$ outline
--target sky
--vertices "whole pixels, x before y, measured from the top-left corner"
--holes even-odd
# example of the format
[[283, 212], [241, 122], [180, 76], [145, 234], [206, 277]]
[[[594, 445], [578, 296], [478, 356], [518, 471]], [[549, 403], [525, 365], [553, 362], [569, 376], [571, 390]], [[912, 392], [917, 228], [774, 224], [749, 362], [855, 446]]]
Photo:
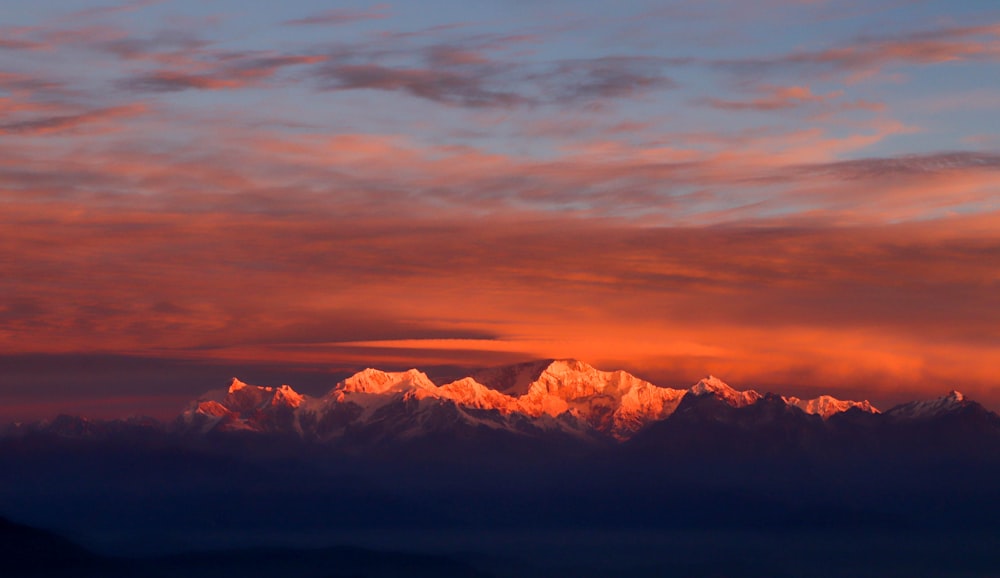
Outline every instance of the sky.
[[320, 392], [352, 370], [488, 366], [540, 358], [579, 358], [603, 369], [627, 369], [662, 386], [687, 387], [711, 373], [740, 388], [870, 399], [880, 407], [957, 390], [1000, 409], [1000, 4], [990, 0], [730, 0], [682, 1], [436, 0], [391, 3], [221, 0], [139, 0], [125, 3], [51, 0], [0, 5], [0, 417], [21, 419], [63, 412], [168, 414], [230, 375]]

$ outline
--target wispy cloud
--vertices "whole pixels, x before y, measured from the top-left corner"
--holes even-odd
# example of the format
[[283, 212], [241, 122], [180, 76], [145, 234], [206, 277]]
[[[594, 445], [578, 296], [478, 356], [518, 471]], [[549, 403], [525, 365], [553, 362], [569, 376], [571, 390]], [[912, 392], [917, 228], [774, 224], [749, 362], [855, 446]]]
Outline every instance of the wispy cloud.
[[559, 62], [545, 75], [553, 85], [549, 98], [554, 102], [566, 101], [570, 102], [635, 96], [656, 89], [676, 88], [676, 83], [663, 74], [664, 62], [653, 58], [623, 57], [603, 57]]
[[716, 66], [737, 71], [758, 73], [791, 69], [814, 73], [845, 72], [853, 74], [871, 73], [891, 64], [934, 64], [957, 61], [1000, 61], [1000, 23], [987, 25], [937, 28], [896, 35], [875, 36], [869, 35], [856, 37], [852, 42], [815, 50], [800, 50], [771, 57], [719, 60], [713, 62]]
[[[663, 343], [688, 343], [677, 351], [701, 351], [698, 364], [739, 374], [744, 379], [781, 376], [810, 368], [818, 384], [875, 377], [912, 386], [930, 375], [921, 366], [958, 371], [972, 383], [990, 379], [990, 364], [968, 362], [996, 359], [1000, 307], [992, 258], [1000, 248], [997, 213], [888, 226], [835, 226], [790, 218], [718, 227], [634, 227], [608, 220], [525, 218], [514, 213], [415, 221], [408, 215], [339, 216], [337, 206], [275, 218], [264, 212], [237, 212], [222, 208], [192, 212], [183, 199], [157, 208], [138, 198], [84, 211], [76, 200], [40, 207], [36, 200], [6, 195], [0, 254], [13, 267], [0, 286], [13, 300], [6, 302], [0, 340], [8, 351], [73, 350], [83, 343], [95, 350], [143, 349], [239, 358], [253, 354], [259, 361], [330, 360], [344, 341], [500, 339], [507, 347], [541, 356], [573, 354], [597, 359], [655, 354]], [[14, 257], [39, 238], [65, 250], [35, 253], [31, 260]], [[415, 365], [443, 352], [396, 351]], [[460, 361], [468, 352], [455, 351], [449, 360]], [[101, 275], [93, 275], [93, 261], [101, 261]]]
[[92, 7], [72, 12], [58, 19], [59, 22], [75, 22], [85, 19], [97, 19], [124, 13], [136, 11], [145, 8], [165, 3], [168, 0], [134, 0], [122, 4]]
[[327, 90], [368, 89], [403, 92], [419, 98], [447, 104], [471, 107], [505, 107], [546, 104], [571, 104], [635, 97], [647, 92], [676, 87], [675, 83], [662, 72], [663, 64], [655, 59], [620, 57], [603, 57], [562, 61], [537, 65], [525, 65], [495, 60], [461, 48], [436, 46], [428, 54], [424, 62], [414, 66], [390, 66], [374, 62], [356, 64], [349, 61], [332, 61], [318, 70], [321, 86]]
[[[152, 1], [93, 8], [72, 16], [4, 29], [0, 36], [0, 216], [0, 346], [11, 352], [80, 350], [305, 361], [391, 360], [398, 364], [455, 363], [505, 354], [616, 359], [695, 377], [709, 370], [739, 379], [879, 380], [915, 384], [959, 370], [986, 384], [997, 356], [998, 179], [1000, 164], [989, 137], [991, 95], [974, 91], [999, 63], [1000, 29], [990, 21], [861, 36], [850, 17], [785, 39], [736, 46], [716, 33], [753, 10], [729, 0], [720, 4], [688, 3], [670, 19], [701, 11], [683, 43], [660, 31], [663, 14], [642, 17], [658, 34], [619, 43], [615, 23], [585, 14], [566, 27], [525, 20], [451, 23], [430, 21], [411, 31], [384, 6], [249, 21], [176, 15], [194, 5], [170, 4], [158, 20], [122, 16]], [[785, 13], [748, 20], [747, 37], [761, 38], [796, 21]], [[306, 29], [307, 25], [347, 26], [376, 19], [399, 28]], [[934, 75], [953, 61], [947, 80], [965, 79], [961, 92]], [[917, 14], [904, 25], [934, 23]], [[721, 25], [711, 15], [734, 11]]]
[[142, 104], [106, 108], [86, 111], [72, 114], [61, 114], [45, 116], [35, 116], [25, 119], [0, 122], [0, 135], [37, 135], [61, 132], [71, 130], [84, 125], [98, 123], [117, 118], [138, 116], [147, 110]]
[[875, 178], [881, 179], [904, 176], [909, 177], [916, 177], [969, 170], [1000, 171], [1000, 154], [959, 151], [919, 155], [908, 155], [891, 158], [870, 158], [837, 162], [809, 167], [808, 170], [824, 174], [833, 174], [840, 178], [853, 180]]
[[343, 25], [361, 21], [383, 19], [390, 17], [390, 7], [385, 4], [380, 4], [366, 10], [348, 9], [333, 9], [301, 18], [285, 21], [285, 25], [294, 26], [317, 25]]
[[826, 94], [814, 94], [809, 86], [769, 86], [762, 87], [763, 95], [753, 99], [745, 100], [725, 99], [713, 97], [707, 97], [700, 100], [702, 104], [718, 109], [740, 111], [746, 110], [761, 111], [780, 111], [815, 104], [826, 103], [843, 95], [842, 90]]
[[511, 106], [528, 102], [525, 98], [515, 93], [489, 87], [491, 71], [474, 71], [462, 72], [421, 68], [388, 67], [375, 64], [332, 64], [322, 70], [322, 87], [328, 90], [370, 89], [388, 91], [402, 91], [417, 97], [441, 103], [475, 107]]
[[49, 48], [47, 44], [35, 38], [38, 32], [38, 29], [27, 27], [0, 27], [0, 50], [16, 51], [25, 50], [41, 50]]
[[44, 44], [37, 43], [26, 40], [22, 40], [14, 38], [0, 38], [0, 50], [33, 50], [45, 48]]
[[151, 63], [154, 68], [131, 70], [115, 84], [131, 91], [168, 92], [259, 87], [285, 69], [298, 67], [296, 74], [283, 78], [284, 83], [304, 83], [324, 91], [373, 90], [395, 93], [446, 105], [473, 108], [508, 108], [527, 105], [570, 104], [632, 98], [658, 90], [674, 88], [677, 84], [663, 73], [667, 62], [649, 57], [612, 56], [532, 62], [513, 57], [511, 53], [527, 43], [539, 42], [534, 35], [468, 34], [458, 39], [412, 44], [411, 38], [383, 38], [331, 48], [316, 45], [296, 53], [267, 51], [225, 51], [187, 31], [163, 31], [153, 36], [137, 37], [120, 33], [92, 37], [91, 46], [117, 56], [127, 63]]
[[141, 74], [119, 81], [118, 85], [129, 90], [155, 92], [174, 92], [192, 89], [205, 90], [239, 89], [258, 85], [270, 79], [283, 69], [291, 67], [317, 63], [323, 61], [325, 57], [312, 55], [234, 54], [216, 55], [214, 60], [176, 69], [163, 69]]

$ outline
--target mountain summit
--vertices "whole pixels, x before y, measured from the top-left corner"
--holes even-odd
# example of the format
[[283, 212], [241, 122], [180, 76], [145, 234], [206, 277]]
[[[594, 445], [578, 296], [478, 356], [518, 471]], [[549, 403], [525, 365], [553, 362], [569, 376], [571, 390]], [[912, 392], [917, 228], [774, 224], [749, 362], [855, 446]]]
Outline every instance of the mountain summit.
[[757, 392], [753, 390], [737, 391], [720, 379], [711, 375], [701, 380], [690, 389], [691, 393], [696, 396], [702, 396], [711, 395], [725, 402], [732, 407], [745, 407], [753, 404], [760, 400], [762, 396]]
[[915, 401], [894, 407], [887, 412], [887, 416], [897, 420], [904, 419], [925, 419], [955, 412], [974, 405], [979, 406], [974, 402], [969, 400], [960, 391], [952, 390], [945, 396], [935, 399], [923, 401]]

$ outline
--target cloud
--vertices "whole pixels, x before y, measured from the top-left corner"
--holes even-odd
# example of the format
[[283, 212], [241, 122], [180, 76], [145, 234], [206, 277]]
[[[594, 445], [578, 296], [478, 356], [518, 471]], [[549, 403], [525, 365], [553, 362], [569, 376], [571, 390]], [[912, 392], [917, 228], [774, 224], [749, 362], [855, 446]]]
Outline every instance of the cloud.
[[26, 40], [22, 40], [14, 38], [0, 38], [0, 50], [38, 50], [46, 48], [44, 44], [34, 42]]
[[334, 60], [319, 70], [321, 87], [327, 90], [369, 89], [402, 92], [424, 99], [444, 104], [478, 108], [552, 104], [563, 105], [635, 97], [652, 90], [673, 88], [675, 83], [660, 72], [663, 64], [654, 59], [619, 57], [605, 57], [560, 61], [537, 66], [496, 60], [463, 46], [448, 46], [436, 45], [426, 52], [424, 62], [418, 66], [385, 65], [374, 63], [356, 64], [348, 60]]
[[129, 90], [149, 92], [175, 92], [187, 90], [238, 89], [259, 86], [285, 68], [302, 67], [291, 83], [311, 78], [319, 89], [328, 91], [373, 90], [401, 93], [421, 99], [447, 105], [474, 108], [506, 108], [529, 105], [574, 103], [632, 97], [656, 89], [673, 87], [673, 81], [661, 74], [662, 64], [654, 59], [607, 57], [529, 64], [503, 58], [503, 54], [513, 46], [535, 40], [532, 36], [488, 34], [416, 48], [405, 45], [407, 40], [392, 39], [386, 47], [378, 44], [348, 46], [323, 54], [283, 54], [264, 52], [231, 53], [212, 49], [194, 36], [168, 34], [158, 38], [142, 39], [125, 37], [100, 44], [103, 48], [127, 60], [142, 60], [164, 65], [156, 70], [134, 73], [118, 81], [118, 86]]
[[[967, 366], [973, 358], [991, 359], [1000, 340], [1000, 305], [994, 261], [1000, 250], [997, 213], [895, 225], [842, 226], [790, 219], [721, 226], [637, 227], [609, 220], [496, 214], [486, 217], [437, 217], [385, 210], [380, 214], [344, 214], [341, 207], [308, 204], [280, 218], [245, 207], [248, 199], [193, 211], [186, 196], [165, 205], [135, 198], [82, 206], [72, 199], [38, 206], [38, 196], [18, 198], [6, 192], [0, 255], [11, 267], [0, 288], [15, 299], [4, 310], [0, 340], [8, 352], [121, 351], [303, 363], [377, 355], [418, 366], [427, 360], [461, 362], [470, 350], [494, 351], [484, 340], [530, 355], [642, 360], [663, 351], [701, 352], [703, 372], [723, 368], [746, 379], [799, 371], [807, 362], [826, 383], [871, 374], [913, 385], [930, 376], [958, 372], [973, 383], [986, 383], [989, 364]], [[341, 349], [357, 342], [427, 341], [428, 351]], [[439, 342], [450, 339], [458, 344], [450, 354]], [[56, 252], [31, 249], [41, 239]]]
[[861, 36], [852, 46], [827, 49], [822, 51], [796, 53], [788, 57], [788, 62], [824, 63], [843, 68], [854, 68], [874, 66], [895, 61], [928, 64], [960, 60], [995, 59], [1000, 58], [1000, 25], [992, 24], [983, 26], [953, 27], [921, 31], [890, 37]]
[[121, 4], [93, 7], [72, 12], [58, 19], [61, 22], [75, 22], [84, 19], [96, 19], [139, 10], [156, 5], [162, 4], [168, 0], [135, 0]]
[[[940, 28], [935, 32], [858, 38], [842, 46], [807, 42], [800, 50], [763, 57], [661, 59], [661, 47], [608, 45], [589, 39], [574, 59], [552, 26], [489, 34], [470, 24], [318, 41], [296, 35], [280, 47], [266, 47], [198, 26], [157, 28], [123, 19], [121, 26], [64, 23], [3, 36], [46, 48], [30, 55], [32, 66], [0, 74], [0, 260], [7, 267], [0, 279], [0, 346], [10, 353], [131, 352], [149, 357], [220, 358], [321, 367], [326, 363], [460, 364], [498, 358], [575, 356], [692, 379], [712, 370], [740, 382], [807, 379], [831, 385], [870, 382], [920, 387], [955, 372], [984, 388], [997, 355], [997, 159], [994, 151], [957, 150], [962, 123], [937, 134], [917, 107], [895, 121], [893, 86], [879, 86], [884, 107], [832, 82], [892, 65], [991, 60], [998, 31], [989, 26]], [[715, 79], [673, 71], [684, 64], [740, 73], [739, 81], [691, 106], [692, 92]], [[908, 135], [918, 130], [945, 150], [907, 155]], [[856, 109], [880, 112], [829, 121], [825, 114]], [[325, 14], [331, 25], [368, 12]], [[715, 110], [753, 113], [738, 118]]]
[[1000, 155], [996, 154], [965, 151], [958, 151], [919, 155], [907, 155], [890, 158], [869, 158], [816, 165], [804, 168], [810, 173], [834, 175], [839, 178], [852, 180], [871, 179], [881, 179], [899, 177], [924, 177], [937, 174], [970, 170], [1000, 171]]
[[632, 97], [651, 90], [676, 87], [676, 83], [662, 74], [663, 63], [656, 59], [625, 57], [603, 57], [599, 58], [565, 61], [557, 64], [545, 77], [555, 80], [549, 99], [553, 102], [571, 102], [608, 99], [624, 97]]
[[[748, 100], [726, 99], [714, 97], [708, 97], [697, 100], [699, 103], [716, 109], [734, 111], [755, 111], [762, 112], [781, 111], [815, 105], [829, 105], [843, 95], [843, 91], [836, 91], [825, 94], [814, 94], [809, 86], [764, 86], [758, 87], [758, 91], [764, 94]], [[877, 110], [878, 106], [873, 103], [858, 103], [859, 106], [868, 106]]]
[[210, 48], [211, 43], [191, 31], [183, 30], [165, 30], [149, 36], [141, 37], [125, 35], [99, 42], [97, 48], [110, 53], [126, 61], [148, 61], [167, 66], [192, 66], [198, 64], [198, 58], [204, 56], [204, 52]]
[[146, 107], [139, 104], [129, 105], [100, 109], [71, 114], [44, 116], [12, 121], [0, 122], [0, 135], [39, 135], [73, 130], [83, 125], [92, 124], [123, 117], [133, 117], [146, 112]]
[[404, 93], [422, 99], [444, 104], [476, 108], [493, 107], [509, 107], [534, 101], [518, 85], [513, 64], [498, 61], [492, 52], [502, 51], [512, 44], [523, 42], [523, 38], [507, 38], [494, 35], [486, 35], [449, 43], [439, 41], [429, 46], [415, 48], [408, 45], [408, 39], [390, 39], [385, 46], [351, 46], [334, 55], [328, 62], [312, 70], [322, 90], [351, 90], [364, 89]]
[[[87, 20], [88, 16], [75, 17], [71, 15], [67, 18], [54, 21], [45, 25], [14, 27], [0, 27], [0, 50], [31, 50], [57, 54], [66, 47], [89, 47], [117, 40], [128, 35], [124, 29], [114, 25], [102, 24], [81, 24], [80, 19]], [[72, 22], [72, 26], [57, 26], [61, 22]]]
[[[999, 323], [994, 258], [1000, 250], [1000, 216], [940, 212], [995, 193], [997, 159], [990, 154], [966, 152], [839, 161], [831, 153], [859, 145], [816, 132], [683, 135], [662, 135], [674, 148], [602, 143], [547, 159], [496, 154], [470, 147], [424, 145], [398, 135], [288, 135], [206, 122], [201, 142], [137, 139], [128, 132], [92, 147], [33, 147], [23, 139], [0, 141], [0, 260], [11, 265], [0, 283], [0, 344], [9, 352], [115, 352], [303, 364], [386, 361], [402, 365], [469, 364], [495, 354], [625, 361], [652, 374], [696, 377], [709, 370], [741, 382], [802, 376], [828, 386], [871, 379], [911, 386], [961, 370], [973, 385], [990, 378], [965, 366], [995, 356]], [[623, 217], [621, 211], [653, 209], [660, 214]], [[719, 215], [730, 201], [736, 217]], [[706, 149], [692, 154], [690, 142]]]
[[312, 64], [323, 61], [324, 57], [314, 55], [228, 54], [217, 57], [214, 61], [196, 64], [185, 69], [163, 69], [130, 77], [119, 81], [118, 85], [129, 90], [144, 92], [178, 92], [192, 89], [208, 90], [238, 89], [253, 86], [257, 86], [273, 77], [285, 68]]
[[26, 50], [30, 51], [45, 50], [50, 48], [49, 44], [38, 37], [41, 35], [42, 30], [36, 27], [12, 26], [0, 27], [0, 51], [21, 51]]
[[870, 73], [890, 64], [935, 64], [957, 61], [1000, 61], [1000, 25], [989, 24], [979, 26], [949, 27], [926, 30], [897, 35], [875, 36], [870, 35], [857, 37], [850, 43], [817, 50], [801, 50], [772, 57], [718, 60], [711, 62], [717, 66], [739, 72], [750, 72], [759, 73], [792, 69], [809, 73], [845, 72], [853, 74]]
[[462, 73], [444, 70], [387, 67], [373, 64], [363, 65], [335, 64], [323, 69], [323, 87], [328, 90], [370, 89], [388, 91], [402, 91], [417, 97], [441, 103], [473, 107], [506, 107], [527, 102], [526, 98], [515, 93], [486, 87], [490, 74], [480, 75], [476, 72]]
[[309, 16], [284, 22], [285, 25], [293, 26], [316, 25], [340, 25], [369, 20], [384, 19], [390, 17], [390, 7], [384, 4], [380, 4], [366, 10], [342, 9], [333, 9]]
[[[58, 53], [70, 46], [117, 57], [120, 62], [111, 85], [127, 91], [165, 93], [199, 90], [237, 90], [263, 87], [285, 70], [296, 68], [295, 74], [281, 76], [282, 86], [303, 83], [323, 91], [378, 90], [451, 106], [477, 109], [601, 104], [616, 99], [630, 99], [677, 86], [664, 72], [668, 62], [654, 57], [606, 55], [572, 59], [534, 59], [526, 56], [524, 46], [546, 42], [546, 38], [534, 33], [470, 33], [460, 26], [434, 28], [440, 34], [382, 34], [339, 46], [305, 41], [299, 51], [249, 50], [225, 50], [198, 30], [174, 27], [143, 33], [116, 25], [51, 26], [25, 29], [7, 37], [11, 48], [42, 48]], [[345, 22], [387, 14], [382, 6], [373, 11], [335, 11], [291, 22], [296, 24]], [[147, 5], [143, 3], [96, 9], [85, 18], [94, 18]]]

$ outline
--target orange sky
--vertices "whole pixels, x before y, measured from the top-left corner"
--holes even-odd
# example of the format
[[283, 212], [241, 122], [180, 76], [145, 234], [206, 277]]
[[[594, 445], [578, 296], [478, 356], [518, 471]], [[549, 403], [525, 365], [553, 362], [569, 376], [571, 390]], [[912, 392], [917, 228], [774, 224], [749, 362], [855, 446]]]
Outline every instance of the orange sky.
[[244, 366], [294, 386], [364, 367], [479, 366], [550, 357], [577, 357], [605, 369], [625, 368], [664, 386], [684, 387], [711, 373], [739, 386], [806, 396], [820, 393], [869, 398], [879, 406], [958, 389], [996, 409], [1000, 401], [1000, 141], [997, 136], [997, 94], [981, 82], [1000, 73], [1000, 14], [949, 4], [947, 21], [918, 9], [874, 8], [830, 12], [837, 3], [774, 0], [774, 17], [744, 13], [733, 0], [718, 0], [682, 17], [625, 2], [619, 15], [575, 5], [550, 28], [524, 13], [476, 20], [477, 3], [402, 17], [411, 7], [386, 5], [336, 22], [299, 13], [296, 3], [247, 14], [207, 15], [194, 3], [131, 3], [63, 14], [18, 7], [19, 25], [0, 25], [0, 406], [0, 417], [87, 410], [164, 412]]
[[5, 303], [0, 339], [7, 354], [87, 352], [256, 363], [361, 366], [484, 365], [537, 357], [577, 357], [608, 368], [626, 368], [675, 387], [712, 372], [736, 384], [803, 393], [822, 391], [891, 400], [959, 388], [995, 403], [995, 368], [1000, 360], [999, 215], [989, 214], [898, 224], [832, 224], [790, 219], [695, 227], [640, 225], [626, 221], [588, 218], [548, 219], [530, 215], [415, 219], [389, 214], [364, 220], [316, 210], [275, 216], [215, 210], [183, 211], [129, 207], [92, 208], [54, 200], [44, 203], [9, 201], [1, 253], [10, 265], [16, 296]]

